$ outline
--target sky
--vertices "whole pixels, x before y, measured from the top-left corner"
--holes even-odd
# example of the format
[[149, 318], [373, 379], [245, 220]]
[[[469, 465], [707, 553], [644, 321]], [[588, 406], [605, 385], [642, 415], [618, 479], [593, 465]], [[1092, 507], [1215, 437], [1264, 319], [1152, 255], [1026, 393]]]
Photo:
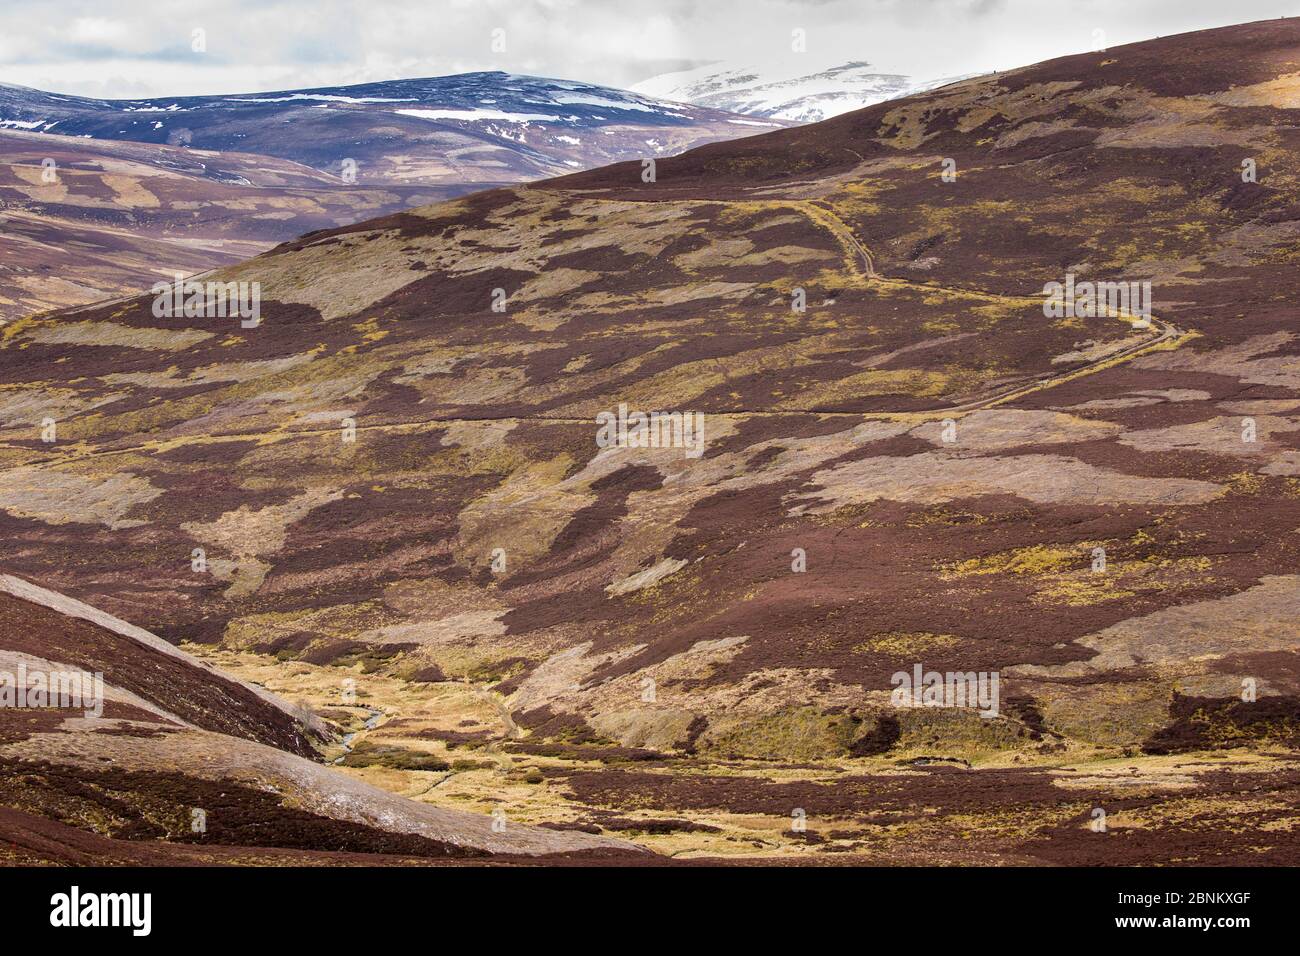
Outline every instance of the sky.
[[[717, 62], [733, 65], [808, 66], [810, 71], [854, 60], [923, 79], [1011, 68], [1058, 56], [1186, 31], [1300, 13], [1300, 0], [1219, 0], [40, 0], [35, 4], [10, 1], [0, 5], [0, 81], [56, 92], [110, 98], [261, 92], [487, 70], [502, 70], [626, 87], [660, 73]], [[806, 49], [795, 52], [794, 31], [802, 31]]]

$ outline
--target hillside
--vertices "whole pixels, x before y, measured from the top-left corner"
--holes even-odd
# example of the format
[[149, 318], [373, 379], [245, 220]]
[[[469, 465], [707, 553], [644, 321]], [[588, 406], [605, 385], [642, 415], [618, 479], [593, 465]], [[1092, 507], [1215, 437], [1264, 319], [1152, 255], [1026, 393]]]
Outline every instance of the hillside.
[[[155, 316], [148, 296], [14, 322], [0, 332], [0, 528], [10, 546], [5, 568], [141, 624], [229, 672], [322, 709], [351, 678], [383, 723], [361, 728], [344, 770], [396, 793], [426, 789], [426, 771], [393, 754], [430, 741], [449, 768], [436, 782], [440, 805], [479, 808], [509, 790], [526, 821], [630, 835], [662, 853], [828, 858], [848, 852], [875, 863], [1295, 863], [1300, 687], [1295, 625], [1300, 609], [1300, 337], [1297, 333], [1300, 21], [1277, 19], [1060, 59], [659, 161], [650, 183], [638, 161], [472, 196], [302, 237], [218, 276], [261, 285], [263, 324]], [[1000, 674], [1001, 710], [893, 706], [893, 675], [923, 670]], [[703, 413], [703, 448], [601, 447], [596, 416], [629, 410]], [[1113, 311], [1051, 313], [1044, 286], [1077, 282], [1151, 282], [1150, 321]], [[43, 419], [57, 420], [57, 441], [41, 441]]]
[[292, 162], [242, 153], [204, 151], [172, 146], [118, 142], [0, 129], [0, 322], [16, 319], [35, 312], [78, 305], [144, 290], [179, 273], [188, 275], [241, 261], [305, 232], [340, 225], [461, 194], [472, 186], [347, 186], [332, 176]]
[[484, 186], [519, 182], [631, 158], [669, 155], [699, 144], [787, 125], [673, 103], [604, 87], [500, 73], [483, 73], [312, 90], [155, 100], [93, 100], [0, 84], [0, 321], [137, 292], [179, 273], [190, 275], [241, 261], [295, 236], [461, 195]]
[[[326, 736], [320, 719], [249, 685], [230, 679], [152, 635], [83, 604], [10, 576], [0, 576], [0, 669], [11, 689], [17, 674], [37, 688], [37, 677], [53, 686], [58, 675], [102, 675], [102, 698], [85, 683], [75, 707], [0, 707], [0, 819], [4, 862], [254, 862], [260, 854], [269, 862], [322, 863], [350, 854], [390, 854], [411, 862], [503, 856], [522, 857], [590, 851], [634, 853], [633, 845], [508, 824], [498, 832], [489, 816], [441, 810], [361, 784], [317, 763], [310, 740]], [[321, 859], [281, 851], [312, 851]]]

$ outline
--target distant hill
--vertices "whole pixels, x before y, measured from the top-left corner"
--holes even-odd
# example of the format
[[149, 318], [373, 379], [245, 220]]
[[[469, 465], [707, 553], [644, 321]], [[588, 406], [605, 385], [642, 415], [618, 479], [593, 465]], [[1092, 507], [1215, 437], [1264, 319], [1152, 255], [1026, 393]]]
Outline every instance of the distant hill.
[[0, 85], [0, 128], [258, 154], [293, 161], [346, 180], [352, 160], [357, 183], [444, 185], [519, 182], [633, 158], [670, 155], [704, 143], [786, 125], [769, 119], [763, 123], [710, 108], [689, 106], [603, 86], [496, 72], [477, 73], [269, 93], [128, 100], [97, 100]]
[[0, 322], [47, 309], [78, 305], [139, 291], [178, 272], [188, 275], [239, 262], [299, 234], [450, 197], [475, 189], [474, 185], [345, 185], [329, 175], [291, 161], [246, 153], [221, 152], [145, 143], [121, 142], [0, 129]]

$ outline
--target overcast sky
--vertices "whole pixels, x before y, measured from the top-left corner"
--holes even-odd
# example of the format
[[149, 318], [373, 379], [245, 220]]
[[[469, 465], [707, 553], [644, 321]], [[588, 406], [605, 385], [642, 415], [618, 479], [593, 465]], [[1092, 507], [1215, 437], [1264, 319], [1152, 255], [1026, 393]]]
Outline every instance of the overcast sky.
[[[1161, 35], [1299, 13], [1300, 4], [1273, 0], [740, 0], [39, 0], [35, 3], [8, 0], [0, 6], [0, 81], [62, 92], [111, 98], [267, 91], [487, 70], [507, 70], [625, 87], [661, 72], [717, 61], [739, 64], [806, 62], [812, 67], [857, 59], [922, 78], [1007, 68], [1093, 48], [1093, 30], [1103, 30], [1107, 46]], [[807, 53], [791, 53], [791, 35], [796, 28], [806, 32]], [[194, 30], [205, 31], [206, 52], [194, 52]], [[494, 30], [504, 30], [504, 52], [492, 50]]]

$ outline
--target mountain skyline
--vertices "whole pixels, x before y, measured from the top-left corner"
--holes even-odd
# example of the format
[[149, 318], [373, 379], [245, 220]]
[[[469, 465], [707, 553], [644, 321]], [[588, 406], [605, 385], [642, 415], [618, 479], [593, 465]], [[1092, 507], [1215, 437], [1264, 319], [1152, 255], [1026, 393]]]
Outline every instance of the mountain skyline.
[[[0, 8], [0, 81], [67, 94], [121, 98], [229, 94], [345, 85], [491, 70], [564, 77], [623, 89], [666, 72], [694, 69], [717, 61], [721, 50], [731, 62], [769, 64], [806, 55], [828, 63], [871, 62], [882, 71], [912, 76], [951, 76], [1002, 70], [1093, 48], [1098, 30], [1109, 45], [1274, 16], [1281, 12], [1272, 0], [1243, 0], [1228, 10], [1210, 0], [1152, 0], [1139, 4], [1107, 0], [912, 0], [906, 4], [871, 0], [766, 0], [756, 18], [744, 0], [697, 4], [679, 0], [648, 7], [633, 0], [567, 0], [563, 3], [495, 2], [406, 4], [400, 0], [233, 2], [194, 0], [156, 15], [147, 5], [121, 0], [49, 0], [39, 18], [16, 6]], [[793, 32], [802, 31], [804, 55], [792, 50]]]
[[[488, 184], [543, 177], [632, 157], [668, 155], [715, 138], [727, 138], [789, 125], [779, 120], [764, 120], [591, 84], [495, 71], [356, 85], [229, 95], [108, 100], [70, 96], [0, 84], [0, 129], [260, 154], [288, 159], [360, 184], [387, 182], [431, 185], [472, 182]], [[572, 134], [587, 128], [601, 133], [581, 141]], [[471, 173], [477, 162], [496, 173]]]

